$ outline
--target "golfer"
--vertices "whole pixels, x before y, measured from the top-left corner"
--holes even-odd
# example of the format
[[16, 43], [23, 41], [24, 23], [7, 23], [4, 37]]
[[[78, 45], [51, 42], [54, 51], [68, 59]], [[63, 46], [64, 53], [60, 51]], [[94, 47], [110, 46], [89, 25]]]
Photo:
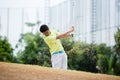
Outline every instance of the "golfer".
[[52, 68], [63, 69], [63, 70], [67, 70], [67, 54], [66, 54], [62, 45], [60, 39], [63, 38], [70, 36], [73, 31], [74, 31], [74, 27], [71, 27], [70, 30], [62, 34], [58, 34], [60, 33], [54, 30], [49, 29], [49, 27], [45, 24], [44, 24], [40, 26], [40, 32], [43, 33], [44, 36], [45, 34], [44, 39], [50, 50], [51, 56], [51, 58]]

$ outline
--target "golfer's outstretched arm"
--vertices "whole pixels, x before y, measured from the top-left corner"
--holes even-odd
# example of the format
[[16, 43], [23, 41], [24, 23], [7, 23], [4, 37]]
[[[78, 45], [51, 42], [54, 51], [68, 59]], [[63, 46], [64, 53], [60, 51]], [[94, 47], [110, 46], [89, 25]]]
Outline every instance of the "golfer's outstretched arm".
[[66, 32], [57, 36], [56, 39], [59, 39], [64, 38], [70, 36], [73, 31], [74, 31], [74, 27], [72, 26], [69, 31]]

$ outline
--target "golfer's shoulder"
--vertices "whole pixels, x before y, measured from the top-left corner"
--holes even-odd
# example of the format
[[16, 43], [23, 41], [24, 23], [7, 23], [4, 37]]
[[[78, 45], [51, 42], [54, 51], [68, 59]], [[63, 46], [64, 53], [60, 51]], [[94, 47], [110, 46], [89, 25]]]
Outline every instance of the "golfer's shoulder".
[[56, 34], [56, 35], [60, 34], [58, 30], [54, 29], [51, 29], [52, 34]]

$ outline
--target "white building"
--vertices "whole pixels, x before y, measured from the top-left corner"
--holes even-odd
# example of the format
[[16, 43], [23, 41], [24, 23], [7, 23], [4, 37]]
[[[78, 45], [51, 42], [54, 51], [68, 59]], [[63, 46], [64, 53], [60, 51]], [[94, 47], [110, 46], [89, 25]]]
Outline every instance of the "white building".
[[40, 21], [40, 23], [45, 23], [46, 21], [47, 23], [45, 14], [48, 14], [45, 12], [46, 4], [45, 6], [46, 1], [44, 0], [0, 0], [0, 35], [5, 36], [7, 37], [9, 41], [12, 45], [12, 46], [14, 49], [17, 42], [18, 44], [18, 39], [20, 38], [20, 34], [33, 31], [33, 33], [37, 31], [39, 31], [39, 25], [36, 25], [34, 28], [34, 30], [32, 30], [33, 28], [27, 26], [26, 23], [37, 23], [37, 21]]
[[117, 1], [120, 1], [120, 0], [91, 0], [92, 7], [91, 8], [91, 32], [92, 38], [91, 36], [91, 41], [97, 43], [105, 43], [109, 45], [114, 45], [114, 33], [116, 32], [117, 26], [118, 28], [120, 24], [119, 21], [119, 17], [120, 13], [116, 10], [119, 8], [118, 5], [119, 2]]
[[111, 46], [114, 45], [114, 34], [119, 26], [120, 24], [120, 12], [119, 8], [120, 0], [65, 0], [65, 1], [61, 3], [58, 5], [52, 6], [50, 10], [50, 24], [51, 26], [56, 28], [60, 31], [63, 32], [67, 30], [70, 26], [74, 25], [75, 27], [75, 39], [78, 40], [84, 41], [88, 43], [95, 43], [99, 44], [102, 43], [106, 43], [106, 44]]
[[[114, 34], [116, 31], [117, 27], [119, 27], [120, 23], [120, 0], [0, 0], [0, 35], [5, 36], [7, 36], [10, 43], [12, 44], [13, 48], [15, 48], [16, 43], [17, 43], [21, 33], [24, 33], [32, 31], [30, 27], [27, 27], [26, 22], [37, 23], [35, 22], [39, 21], [42, 23], [40, 24], [45, 23], [49, 25], [51, 26], [49, 27], [55, 28], [61, 32], [64, 32], [69, 29], [70, 26], [75, 26], [75, 40], [79, 40], [84, 41], [88, 43], [105, 43], [108, 45], [114, 45]], [[33, 31], [34, 32], [38, 31], [39, 25], [36, 25]]]
[[[56, 5], [64, 1], [65, 0], [0, 0], [0, 36], [6, 36], [11, 44], [12, 44], [12, 47], [17, 51], [15, 48], [16, 44], [17, 44], [20, 37], [20, 35], [25, 33], [33, 31], [31, 32], [35, 33], [37, 31], [39, 31], [39, 27], [41, 23], [42, 24], [48, 24], [49, 25], [50, 18], [49, 16], [50, 6]], [[40, 24], [33, 26], [35, 27], [34, 28], [30, 27], [27, 26], [26, 23], [38, 23], [36, 22], [40, 21]]]

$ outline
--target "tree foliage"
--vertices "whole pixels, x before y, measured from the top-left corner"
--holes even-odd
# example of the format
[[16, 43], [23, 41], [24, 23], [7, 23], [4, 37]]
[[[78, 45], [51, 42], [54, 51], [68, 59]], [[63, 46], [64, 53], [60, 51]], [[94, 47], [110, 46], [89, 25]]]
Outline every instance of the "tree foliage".
[[119, 27], [117, 32], [116, 32], [114, 36], [116, 44], [115, 43], [114, 50], [114, 54], [111, 56], [112, 60], [112, 64], [111, 64], [113, 68], [114, 74], [119, 75], [120, 75], [120, 30]]
[[[68, 38], [66, 39], [62, 39], [65, 41], [62, 41], [64, 47], [66, 52], [67, 52], [68, 56], [68, 65], [69, 69], [79, 70], [92, 72], [96, 72], [96, 67], [95, 69], [97, 61], [96, 59], [98, 58], [96, 56], [98, 55], [94, 54], [96, 52], [93, 52], [93, 49], [91, 49], [90, 45], [83, 42], [77, 41], [78, 42], [74, 42], [72, 38]], [[88, 51], [85, 49], [90, 49]]]
[[101, 45], [97, 45], [96, 48], [96, 49], [98, 56], [97, 66], [99, 66], [99, 71], [102, 73], [110, 74], [109, 73], [112, 69], [110, 63], [111, 65], [110, 59], [111, 61], [111, 55], [113, 54], [112, 49], [112, 48], [107, 46], [106, 44], [99, 44]]
[[31, 33], [25, 33], [27, 34], [22, 34], [20, 39], [19, 42], [20, 42], [19, 46], [22, 44], [26, 44], [24, 45], [25, 47], [23, 51], [19, 51], [18, 53], [18, 57], [21, 63], [28, 64], [34, 64], [44, 66], [50, 66], [50, 56], [47, 45], [45, 43], [42, 37], [40, 37], [40, 33], [33, 34]]
[[0, 61], [11, 62], [13, 62], [13, 53], [12, 55], [13, 49], [11, 45], [8, 41], [9, 40], [5, 37], [0, 36]]

